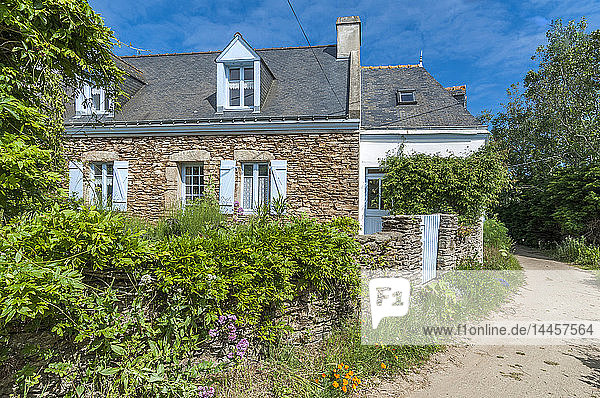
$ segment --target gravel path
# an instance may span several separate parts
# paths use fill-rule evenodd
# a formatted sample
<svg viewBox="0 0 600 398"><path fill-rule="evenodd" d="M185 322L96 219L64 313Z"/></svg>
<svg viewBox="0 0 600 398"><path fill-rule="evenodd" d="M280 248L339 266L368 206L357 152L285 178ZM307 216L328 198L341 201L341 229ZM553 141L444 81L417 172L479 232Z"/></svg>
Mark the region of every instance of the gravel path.
<svg viewBox="0 0 600 398"><path fill-rule="evenodd" d="M424 367L413 373L391 380L376 380L363 396L368 397L593 397L600 398L600 345L576 345L566 341L556 345L511 345L451 347L444 352L438 354ZM531 249L519 248L517 258L525 270L544 270L549 272L527 273L526 283L508 307L498 312L492 319L505 320L514 319L516 313L520 318L534 321L544 314L543 318L564 321L574 319L570 314L590 315L589 319L598 319L600 312L600 289L589 273L549 259ZM571 272L554 272L567 269Z"/></svg>

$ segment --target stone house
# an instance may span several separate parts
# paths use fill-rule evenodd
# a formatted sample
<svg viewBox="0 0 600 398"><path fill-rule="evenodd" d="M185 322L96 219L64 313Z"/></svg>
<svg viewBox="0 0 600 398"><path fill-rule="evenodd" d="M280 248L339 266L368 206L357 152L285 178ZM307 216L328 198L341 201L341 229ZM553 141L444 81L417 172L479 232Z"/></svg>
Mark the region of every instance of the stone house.
<svg viewBox="0 0 600 398"><path fill-rule="evenodd" d="M379 160L390 151L404 150L431 153L465 154L485 144L488 133L466 109L466 91L460 87L445 89L420 65L363 67L360 63L361 23L359 17L339 17L336 22L337 43L333 45L255 49L237 32L223 51L119 57L116 62L125 72L124 90L128 96L117 100L119 107L115 108L102 88L83 87L68 106L65 122L67 141L65 145L69 166L69 190L73 196L151 219L158 219L169 207L187 204L211 189L217 193L223 213L232 213L238 204L248 214L258 207L285 197L287 211L327 219L338 216L348 216L359 220L367 234L381 229L381 205Z"/></svg>

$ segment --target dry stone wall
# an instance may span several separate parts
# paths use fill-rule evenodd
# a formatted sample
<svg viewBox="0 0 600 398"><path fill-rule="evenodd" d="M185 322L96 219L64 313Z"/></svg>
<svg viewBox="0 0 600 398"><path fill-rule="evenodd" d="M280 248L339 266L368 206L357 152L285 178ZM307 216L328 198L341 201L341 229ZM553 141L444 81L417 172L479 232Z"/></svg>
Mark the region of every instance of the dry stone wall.
<svg viewBox="0 0 600 398"><path fill-rule="evenodd" d="M287 204L290 212L298 214L302 213L325 220L338 216L347 216L357 219L359 182L357 177L359 146L358 132L334 132L321 131L306 133L166 136L101 137L70 138L65 144L66 157L70 160L83 161L87 171L88 161L98 158L89 154L110 153L110 160L129 160L129 174L127 206L131 214L152 220L158 219L169 205L176 204L181 191L180 168L182 161L203 162L205 181L212 184L218 195L220 160L236 160L236 201L241 197L241 165L243 161L287 160ZM84 173L84 178L88 177L90 173Z"/></svg>

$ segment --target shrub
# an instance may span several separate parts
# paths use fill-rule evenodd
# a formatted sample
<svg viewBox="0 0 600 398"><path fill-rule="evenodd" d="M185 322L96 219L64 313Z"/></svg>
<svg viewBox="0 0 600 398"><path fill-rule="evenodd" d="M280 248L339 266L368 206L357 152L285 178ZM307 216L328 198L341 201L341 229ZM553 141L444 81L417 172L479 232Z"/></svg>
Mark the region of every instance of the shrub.
<svg viewBox="0 0 600 398"><path fill-rule="evenodd" d="M382 191L386 208L396 214L416 214L449 213L458 214L465 222L474 223L489 208L496 202L498 195L508 183L508 173L504 163L504 155L491 146L486 147L465 158L461 157L419 154L405 155L400 151L398 155L388 157L381 163L386 173L382 187Z"/></svg>
<svg viewBox="0 0 600 398"><path fill-rule="evenodd" d="M558 244L554 252L555 256L560 260L576 264L591 269L600 269L600 248L592 245L587 245L584 237L576 238L568 237L559 244Z"/></svg>
<svg viewBox="0 0 600 398"><path fill-rule="evenodd" d="M501 222L495 219L485 219L483 226L483 242L485 247L491 247L499 250L501 249L509 251L512 247L514 243L511 238L507 235L508 231L505 225Z"/></svg>

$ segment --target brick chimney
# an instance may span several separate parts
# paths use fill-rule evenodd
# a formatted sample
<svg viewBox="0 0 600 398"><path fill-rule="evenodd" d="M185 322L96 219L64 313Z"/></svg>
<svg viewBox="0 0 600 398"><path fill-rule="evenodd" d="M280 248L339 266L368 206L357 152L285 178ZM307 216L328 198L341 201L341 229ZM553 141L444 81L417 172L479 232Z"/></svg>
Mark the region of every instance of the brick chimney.
<svg viewBox="0 0 600 398"><path fill-rule="evenodd" d="M349 58L351 51L360 51L361 41L361 22L359 16L349 16L347 17L338 17L336 22L337 36L337 58Z"/></svg>

